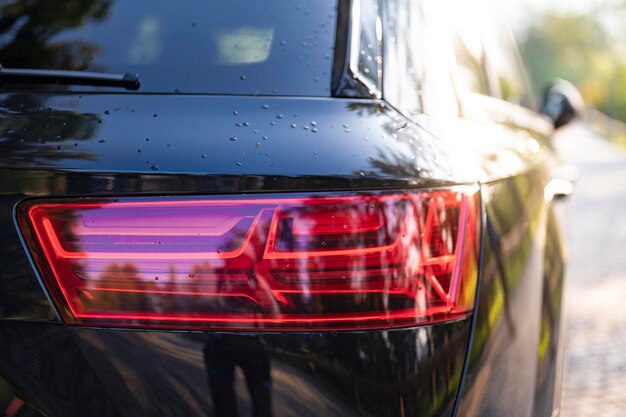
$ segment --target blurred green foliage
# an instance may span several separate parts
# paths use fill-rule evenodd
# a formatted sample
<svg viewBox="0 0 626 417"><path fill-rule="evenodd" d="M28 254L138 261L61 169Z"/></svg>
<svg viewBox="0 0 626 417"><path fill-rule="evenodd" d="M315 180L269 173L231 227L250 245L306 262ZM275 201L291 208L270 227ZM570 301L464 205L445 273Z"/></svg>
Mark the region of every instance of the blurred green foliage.
<svg viewBox="0 0 626 417"><path fill-rule="evenodd" d="M539 95L555 76L566 79L577 85L588 105L595 108L613 118L626 122L626 52L624 48L626 39L626 30L622 22L626 21L626 2L599 2L586 14L561 13L554 10L537 16L519 37L522 53L526 59L533 85Z"/></svg>

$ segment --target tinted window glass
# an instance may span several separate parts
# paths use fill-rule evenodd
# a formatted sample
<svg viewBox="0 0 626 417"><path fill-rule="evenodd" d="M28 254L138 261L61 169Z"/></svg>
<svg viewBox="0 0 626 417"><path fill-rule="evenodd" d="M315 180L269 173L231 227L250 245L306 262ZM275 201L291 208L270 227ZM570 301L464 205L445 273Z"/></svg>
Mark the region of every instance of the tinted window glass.
<svg viewBox="0 0 626 417"><path fill-rule="evenodd" d="M496 80L498 93L501 98L507 101L527 107L531 107L532 103L532 99L521 63L520 57L518 55L516 46L511 34L504 30L498 33L499 38L492 38L494 42L486 44L488 56L488 62L492 66Z"/></svg>
<svg viewBox="0 0 626 417"><path fill-rule="evenodd" d="M383 63L384 95L393 104L410 114L423 113L445 117L458 115L458 105L450 72L453 59L453 52L449 35L441 23L446 21L446 17L435 1L427 0L418 1L408 0L389 0L385 2L384 27L385 46Z"/></svg>
<svg viewBox="0 0 626 417"><path fill-rule="evenodd" d="M141 92L173 92L329 96L336 21L336 0L295 1L291 0L233 0L217 2L202 0L188 0L181 2L166 0L8 0L0 3L0 63L8 68L65 69L140 74ZM96 87L80 87L91 91Z"/></svg>
<svg viewBox="0 0 626 417"><path fill-rule="evenodd" d="M512 103L528 107L532 107L533 100L516 43L511 31L502 21L493 7L485 10L484 23L480 25L483 31L485 52L487 61L493 73L493 83L494 95Z"/></svg>
<svg viewBox="0 0 626 417"><path fill-rule="evenodd" d="M457 65L457 84L460 90L489 95L490 92L485 69L484 54L483 46L480 31L478 27L479 22L471 18L476 6L474 2L460 1L453 2L447 1L447 5L454 8L456 12L451 14L450 19L453 40Z"/></svg>
<svg viewBox="0 0 626 417"><path fill-rule="evenodd" d="M416 2L390 0L385 3L384 38L385 50L384 61L384 95L396 106L410 113L423 111L423 104L421 94L421 80L423 76L423 67L419 64L422 60L421 53L415 46L415 42L423 36L423 16L420 9L420 5Z"/></svg>

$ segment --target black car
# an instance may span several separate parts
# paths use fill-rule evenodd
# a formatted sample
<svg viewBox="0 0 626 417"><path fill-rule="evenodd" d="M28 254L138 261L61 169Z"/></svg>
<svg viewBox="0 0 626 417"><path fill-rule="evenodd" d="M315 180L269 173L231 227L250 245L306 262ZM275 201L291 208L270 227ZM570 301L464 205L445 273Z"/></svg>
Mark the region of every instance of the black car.
<svg viewBox="0 0 626 417"><path fill-rule="evenodd" d="M475 2L413 0L232 0L228 2L145 0L8 0L0 3L0 414L6 416L245 416L557 416L559 408L563 250L552 202L564 192L554 185L552 170L560 164L548 137L575 114L571 103L555 88L544 99L545 116L538 113L510 33Z"/></svg>

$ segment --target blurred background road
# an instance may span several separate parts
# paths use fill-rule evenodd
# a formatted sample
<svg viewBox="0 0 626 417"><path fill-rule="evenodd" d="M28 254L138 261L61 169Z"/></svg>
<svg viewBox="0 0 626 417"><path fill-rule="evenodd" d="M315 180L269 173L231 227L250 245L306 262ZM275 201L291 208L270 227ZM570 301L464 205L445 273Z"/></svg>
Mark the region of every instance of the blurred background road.
<svg viewBox="0 0 626 417"><path fill-rule="evenodd" d="M544 88L556 77L567 79L579 89L589 109L583 120L567 127L557 134L555 143L565 161L579 168L579 178L574 195L558 207L568 250L568 277L565 302L566 316L566 361L562 402L562 417L626 416L626 24L626 0L496 0L499 10L510 22L518 40L529 71L532 87L540 98Z"/></svg>
<svg viewBox="0 0 626 417"><path fill-rule="evenodd" d="M583 122L565 128L556 135L555 143L565 161L576 166L580 172L574 195L564 203L560 203L562 225L568 248L568 279L565 304L566 314L566 360L562 403L563 417L626 416L626 185L626 148L620 147L594 133Z"/></svg>

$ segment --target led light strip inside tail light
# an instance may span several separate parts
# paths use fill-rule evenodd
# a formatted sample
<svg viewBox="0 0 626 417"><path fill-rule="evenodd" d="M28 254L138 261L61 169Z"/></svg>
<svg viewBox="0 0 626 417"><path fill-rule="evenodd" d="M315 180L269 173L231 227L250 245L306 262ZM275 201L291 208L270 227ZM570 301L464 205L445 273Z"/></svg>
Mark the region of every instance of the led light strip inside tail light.
<svg viewBox="0 0 626 417"><path fill-rule="evenodd" d="M478 188L469 186L434 191L373 192L354 194L325 193L308 196L286 194L242 197L78 199L30 200L19 206L18 221L36 265L66 323L110 327L136 327L174 329L213 329L245 331L369 329L400 327L460 319L473 312L478 267L479 215Z"/></svg>

